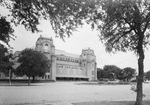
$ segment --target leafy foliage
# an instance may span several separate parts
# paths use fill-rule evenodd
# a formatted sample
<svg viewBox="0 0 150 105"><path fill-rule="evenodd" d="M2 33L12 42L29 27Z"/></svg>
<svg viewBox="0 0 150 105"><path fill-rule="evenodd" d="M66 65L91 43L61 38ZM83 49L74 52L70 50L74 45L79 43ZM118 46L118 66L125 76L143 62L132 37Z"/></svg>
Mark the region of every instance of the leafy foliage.
<svg viewBox="0 0 150 105"><path fill-rule="evenodd" d="M7 52L7 48L3 47L5 46L0 44L0 71L2 72L7 66L6 67L7 63L8 61L9 63L9 60L7 56L6 57Z"/></svg>
<svg viewBox="0 0 150 105"><path fill-rule="evenodd" d="M83 24L83 20L89 17L87 14L92 11L95 6L95 4L96 0L95 1L91 0L49 0L14 0L8 1L2 0L4 1L0 3L5 7L6 7L11 11L11 15L10 16L12 17L11 21L15 23L15 25L21 24L25 26L26 29L32 31L32 32L36 32L40 30L37 27L38 24L40 19L44 19L49 20L51 25L57 36L60 36L60 38L64 38L66 33L69 37L71 35L73 31L75 31L77 27Z"/></svg>
<svg viewBox="0 0 150 105"><path fill-rule="evenodd" d="M5 46L0 44L0 72L3 72L7 77L9 73L10 68L13 72L14 71L13 67L14 63L9 60L12 59L12 54L9 54L6 47L3 47Z"/></svg>
<svg viewBox="0 0 150 105"><path fill-rule="evenodd" d="M120 73L119 72L119 77L117 77L121 80L127 81L131 80L131 78L135 77L136 73L136 70L130 67L125 67L127 68L122 69Z"/></svg>
<svg viewBox="0 0 150 105"><path fill-rule="evenodd" d="M8 41L9 43L11 37L11 39L15 39L13 37L14 35L13 34L14 30L13 30L11 25L9 24L11 23L6 20L6 17L1 16L3 17L1 17L0 15L0 41L1 41L8 45Z"/></svg>
<svg viewBox="0 0 150 105"><path fill-rule="evenodd" d="M149 71L147 73L146 71L145 77L146 75L146 79L150 80L150 71Z"/></svg>
<svg viewBox="0 0 150 105"><path fill-rule="evenodd" d="M98 69L100 68L97 69L98 75L98 79L102 78L113 79L118 79L119 75L119 74L121 70L120 68L114 65L106 65L102 68L104 69Z"/></svg>
<svg viewBox="0 0 150 105"><path fill-rule="evenodd" d="M100 34L100 39L105 43L106 47L106 51L112 52L119 51L128 51L126 50L135 51L137 54L137 50L139 46L139 38L142 38L141 35L141 34L145 35L143 36L143 46L145 46L145 47L150 44L148 39L150 35L149 32L150 25L149 27L150 15L150 5L148 1L146 0L141 1L135 0L97 0L100 2L97 4L97 8L99 9L96 9L89 21L96 24L97 25L97 29L100 30L101 36Z"/></svg>
<svg viewBox="0 0 150 105"><path fill-rule="evenodd" d="M108 73L107 74L110 78L114 79L112 78L118 78L118 75L121 70L120 68L114 65L105 65L103 68L104 71Z"/></svg>
<svg viewBox="0 0 150 105"><path fill-rule="evenodd" d="M103 68L103 69L98 68L97 71L97 78L100 80L105 78L107 79L111 79L111 80L113 79L117 79L121 80L128 81L135 76L135 69L131 68L132 67L127 67L123 69L121 69L118 67L114 65L105 65Z"/></svg>
<svg viewBox="0 0 150 105"><path fill-rule="evenodd" d="M98 80L101 80L101 78L105 78L105 72L104 74L103 69L99 68L97 68L97 76Z"/></svg>
<svg viewBox="0 0 150 105"><path fill-rule="evenodd" d="M13 63L8 60L12 58L12 54L9 54L8 49L6 46L3 45L8 45L10 47L9 43L10 39L14 39L13 31L14 33L14 31L11 25L10 26L10 22L9 22L5 19L7 18L0 15L0 72L2 72L6 75L8 75L10 69L13 70Z"/></svg>
<svg viewBox="0 0 150 105"><path fill-rule="evenodd" d="M127 80L129 80L135 76L136 72L136 70L130 67L127 67L123 69L124 73L125 76Z"/></svg>
<svg viewBox="0 0 150 105"><path fill-rule="evenodd" d="M19 75L25 75L29 77L37 76L41 76L45 75L46 71L47 73L49 69L49 61L45 55L44 55L40 52L38 52L32 49L26 49L22 51L18 60L18 62L21 64L17 67L16 72L16 74Z"/></svg>

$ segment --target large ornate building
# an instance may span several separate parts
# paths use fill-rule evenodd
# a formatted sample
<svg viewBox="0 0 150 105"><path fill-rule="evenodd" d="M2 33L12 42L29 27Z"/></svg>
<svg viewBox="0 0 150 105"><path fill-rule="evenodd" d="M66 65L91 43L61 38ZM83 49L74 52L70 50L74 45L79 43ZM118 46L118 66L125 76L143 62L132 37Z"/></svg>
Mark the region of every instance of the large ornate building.
<svg viewBox="0 0 150 105"><path fill-rule="evenodd" d="M53 81L60 80L85 80L92 81L97 80L97 70L96 57L93 50L90 49L90 48L82 50L81 54L79 55L74 54L65 52L65 51L55 49L55 47L53 43L53 39L51 38L47 38L40 36L37 40L35 50L42 52L43 54L47 56L50 61L50 68L49 72L47 72L45 76L41 78L39 76L38 79L55 80ZM13 54L15 58L13 62L15 63L14 68L16 68L20 65L19 64L17 61L21 51L17 51ZM14 75L13 75L12 79L25 79L29 78L25 76L21 77L18 77ZM4 74L0 72L0 79L8 79Z"/></svg>
<svg viewBox="0 0 150 105"><path fill-rule="evenodd" d="M67 79L74 80L86 80L90 81L97 80L97 70L96 57L93 50L90 49L90 48L82 50L81 55L71 54L73 53L68 53L64 51L55 49L55 47L53 43L53 39L51 38L47 38L40 36L37 40L35 50L39 51L45 54L51 62L51 67L49 71L45 76L44 79L57 80L69 80Z"/></svg>

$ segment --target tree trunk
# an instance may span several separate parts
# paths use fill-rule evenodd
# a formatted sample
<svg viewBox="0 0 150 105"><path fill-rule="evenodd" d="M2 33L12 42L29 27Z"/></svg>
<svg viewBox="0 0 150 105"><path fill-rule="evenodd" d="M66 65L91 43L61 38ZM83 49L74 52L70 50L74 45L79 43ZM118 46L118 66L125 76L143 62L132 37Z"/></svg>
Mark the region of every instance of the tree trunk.
<svg viewBox="0 0 150 105"><path fill-rule="evenodd" d="M35 78L35 76L34 75L32 81L34 84Z"/></svg>
<svg viewBox="0 0 150 105"><path fill-rule="evenodd" d="M30 85L30 75L28 78L28 85Z"/></svg>
<svg viewBox="0 0 150 105"><path fill-rule="evenodd" d="M143 83L142 85L143 81L144 69L144 63L143 65L144 60L144 56L143 45L143 37L139 37L138 48L137 50L139 51L137 51L139 56L138 61L138 70L137 85L137 92L136 101L135 105L142 105L143 91L143 85L142 87Z"/></svg>
<svg viewBox="0 0 150 105"><path fill-rule="evenodd" d="M11 84L12 74L11 76L12 72L11 74L11 68L9 71L9 82L10 86Z"/></svg>
<svg viewBox="0 0 150 105"><path fill-rule="evenodd" d="M136 101L136 105L142 105L143 91L143 85L142 87L143 79L143 73L144 75L143 66L143 60L145 59L141 58L141 60L139 57L138 64L139 67L137 68L139 69L139 73L137 79L137 94Z"/></svg>

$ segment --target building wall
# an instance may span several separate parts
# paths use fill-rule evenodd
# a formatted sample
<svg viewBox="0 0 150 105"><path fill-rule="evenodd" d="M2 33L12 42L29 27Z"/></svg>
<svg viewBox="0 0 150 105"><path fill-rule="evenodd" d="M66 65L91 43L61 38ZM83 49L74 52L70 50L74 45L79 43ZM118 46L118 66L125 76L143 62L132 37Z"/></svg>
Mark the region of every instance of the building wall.
<svg viewBox="0 0 150 105"><path fill-rule="evenodd" d="M85 68L77 67L79 66L66 65L58 64L56 68L56 77L70 77L83 78L87 78L86 72Z"/></svg>

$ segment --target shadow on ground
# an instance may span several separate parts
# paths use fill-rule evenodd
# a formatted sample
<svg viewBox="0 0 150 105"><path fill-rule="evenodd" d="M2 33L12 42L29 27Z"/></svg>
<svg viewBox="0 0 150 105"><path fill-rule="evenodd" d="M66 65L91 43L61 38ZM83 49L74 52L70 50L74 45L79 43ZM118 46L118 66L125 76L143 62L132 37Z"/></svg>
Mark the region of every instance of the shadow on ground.
<svg viewBox="0 0 150 105"><path fill-rule="evenodd" d="M51 80L35 80L34 82L32 81L30 82L30 85L28 85L28 80L27 79L20 79L20 80L19 79L12 80L11 85L10 84L8 79L2 80L2 79L0 80L0 86L43 86L41 85L42 83L54 83L54 81ZM41 84L40 84L41 83Z"/></svg>
<svg viewBox="0 0 150 105"><path fill-rule="evenodd" d="M89 102L75 103L71 103L74 105L135 105L135 101L105 101L99 102L95 101L93 102ZM150 105L150 101L143 101L143 105Z"/></svg>

